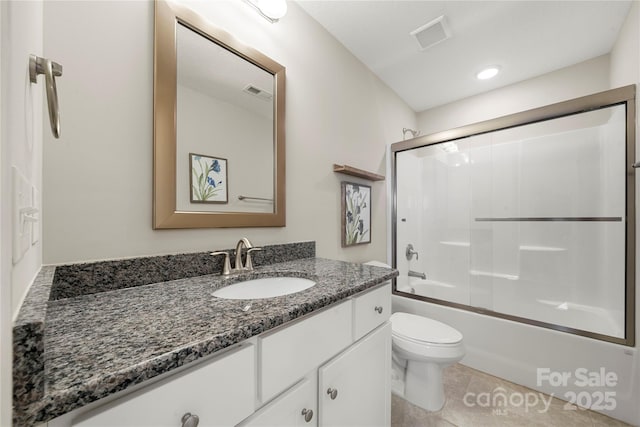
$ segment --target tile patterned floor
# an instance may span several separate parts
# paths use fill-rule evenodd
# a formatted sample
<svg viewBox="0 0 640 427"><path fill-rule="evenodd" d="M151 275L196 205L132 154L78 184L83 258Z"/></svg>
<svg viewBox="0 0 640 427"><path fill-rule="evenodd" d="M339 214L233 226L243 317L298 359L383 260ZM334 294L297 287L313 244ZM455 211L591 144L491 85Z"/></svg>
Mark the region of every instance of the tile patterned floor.
<svg viewBox="0 0 640 427"><path fill-rule="evenodd" d="M596 427L603 426L620 427L630 425L595 412L583 409L569 410L565 408L566 402L544 395L548 407L547 411L541 397L536 406L531 405L527 411L523 405L513 406L504 406L497 410L486 405L483 407L479 405L471 406L464 403L464 395L470 391L477 396L481 393L491 393L499 387L505 390L505 395L510 396L514 393L533 393L540 396L538 392L484 373L457 363L445 369L444 376L446 400L445 406L438 412L427 412L394 395L392 399L392 427L488 427L503 426L578 427ZM532 397L531 402L536 402Z"/></svg>

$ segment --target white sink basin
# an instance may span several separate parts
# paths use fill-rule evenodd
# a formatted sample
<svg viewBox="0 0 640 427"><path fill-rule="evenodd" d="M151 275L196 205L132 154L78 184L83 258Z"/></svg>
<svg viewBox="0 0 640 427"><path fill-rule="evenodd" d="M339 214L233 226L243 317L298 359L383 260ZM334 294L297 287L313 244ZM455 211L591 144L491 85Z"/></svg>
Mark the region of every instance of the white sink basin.
<svg viewBox="0 0 640 427"><path fill-rule="evenodd" d="M302 291L316 285L314 281L307 279L295 277L269 277L249 280L233 284L219 289L212 293L213 296L225 299L256 299L269 298L286 295Z"/></svg>

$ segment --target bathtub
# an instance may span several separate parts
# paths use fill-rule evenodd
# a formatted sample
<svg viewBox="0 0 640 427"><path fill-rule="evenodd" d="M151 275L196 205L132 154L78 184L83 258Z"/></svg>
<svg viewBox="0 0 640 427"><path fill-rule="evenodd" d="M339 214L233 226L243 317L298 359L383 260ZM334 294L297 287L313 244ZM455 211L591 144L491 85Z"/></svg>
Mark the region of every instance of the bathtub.
<svg viewBox="0 0 640 427"><path fill-rule="evenodd" d="M496 286L490 297L491 302L480 308L541 322L623 338L624 334L624 312L617 310L606 310L600 307L566 301L538 298L527 300L519 300L510 296L504 287L500 288L501 283L513 283L512 279L507 278L499 279L494 278ZM470 306L470 293L468 284L459 285L430 279L423 279L405 276L399 276L397 280L397 289L403 292Z"/></svg>
<svg viewBox="0 0 640 427"><path fill-rule="evenodd" d="M393 294L393 312L402 311L429 317L453 326L463 334L467 353L461 363L465 365L554 396L570 402L579 397L583 406L589 406L594 410L635 425L639 424L637 404L640 393L640 372L636 348L629 347L549 329L410 298ZM397 278L397 288L403 292L426 295L435 298L447 297L450 301L468 304L468 289L436 281L403 276ZM567 306L567 310L559 309L553 300L536 303L538 310L554 310L558 316L564 316L569 310L595 322L607 322L606 316L587 307ZM585 386L579 382L580 375L586 373L592 376L601 375L602 372L612 372L617 378L615 386L611 387L593 385ZM563 384L552 383L544 377L545 373L569 373L568 380ZM614 393L615 407L598 405L598 397L606 391Z"/></svg>
<svg viewBox="0 0 640 427"><path fill-rule="evenodd" d="M396 281L398 290L412 294L464 304L469 304L468 290L468 286L463 287L456 285L429 279L423 279L405 276L399 276Z"/></svg>

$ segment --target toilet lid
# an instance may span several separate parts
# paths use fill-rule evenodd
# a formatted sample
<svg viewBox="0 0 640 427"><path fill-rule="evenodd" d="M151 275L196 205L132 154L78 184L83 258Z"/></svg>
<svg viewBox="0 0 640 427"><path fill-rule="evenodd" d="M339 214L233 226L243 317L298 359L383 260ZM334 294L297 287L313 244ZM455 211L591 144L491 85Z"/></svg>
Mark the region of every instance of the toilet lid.
<svg viewBox="0 0 640 427"><path fill-rule="evenodd" d="M455 329L445 324L438 321L420 316L407 313L397 312L390 317L392 325L392 334L411 341L439 344L452 344L460 342L463 337L461 333Z"/></svg>

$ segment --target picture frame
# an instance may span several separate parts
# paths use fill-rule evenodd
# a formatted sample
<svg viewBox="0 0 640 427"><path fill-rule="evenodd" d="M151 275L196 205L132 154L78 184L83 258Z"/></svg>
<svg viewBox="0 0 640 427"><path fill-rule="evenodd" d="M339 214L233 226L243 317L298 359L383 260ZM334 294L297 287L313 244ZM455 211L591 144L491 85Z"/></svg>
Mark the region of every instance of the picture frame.
<svg viewBox="0 0 640 427"><path fill-rule="evenodd" d="M347 181L341 182L341 239L342 247L346 247L371 243L371 186Z"/></svg>
<svg viewBox="0 0 640 427"><path fill-rule="evenodd" d="M228 203L227 159L224 158L193 153L189 153L190 189L190 199L191 203L201 203L224 204Z"/></svg>

